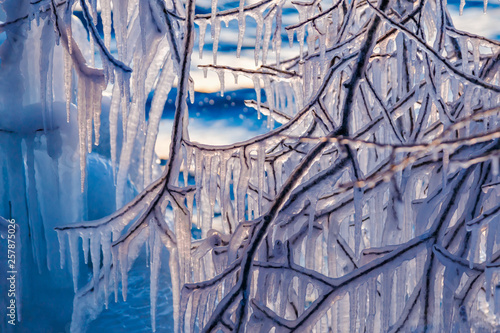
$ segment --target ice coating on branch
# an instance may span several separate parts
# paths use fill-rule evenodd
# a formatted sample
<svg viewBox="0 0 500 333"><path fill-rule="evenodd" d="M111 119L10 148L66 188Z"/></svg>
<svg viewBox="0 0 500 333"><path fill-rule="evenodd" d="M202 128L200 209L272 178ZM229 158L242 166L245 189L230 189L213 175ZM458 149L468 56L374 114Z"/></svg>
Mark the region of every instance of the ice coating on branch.
<svg viewBox="0 0 500 333"><path fill-rule="evenodd" d="M409 331L446 322L476 323L481 301L473 292L462 309L452 301L470 277L485 274L471 290L483 289L497 300L493 287L498 281L494 269L484 268L494 257L498 241L493 223L495 199L480 191L482 185L496 183L497 140L498 77L490 59L498 50L498 45L459 31L449 24L445 9L439 18L435 16L444 7L432 1L421 7L397 3L377 13L372 2L294 2L300 21L286 29L291 45L296 31L298 47L285 54L281 48L282 1L264 1L245 6L244 0L227 11L217 11L217 1L211 2L212 13L196 15L201 58L207 23L211 24L215 64L223 21L237 20L239 29L235 55L240 56L248 15L255 20L255 63L263 66L251 69L222 66L209 66L218 74L223 94L225 73L248 76L254 84L256 101L245 102L267 117L269 132L241 142L215 146L189 141L187 95L193 100L193 85L188 72L180 72L183 52L190 56L190 47L179 47L190 36L185 23L193 21L188 2L156 2L149 8L147 2L106 0L101 3L105 46L109 46L108 32L115 30L119 60L134 70L126 72L102 51L98 38L94 38L103 64L103 70L82 66L75 55L77 43L67 48L78 80L77 95L82 182L85 177L85 156L94 139L99 143L100 93L115 78L109 113L111 157L117 185L117 213L97 221L78 223L58 232L68 239L74 279L78 274L77 238L82 237L85 260L93 263L91 285L107 299L109 277L117 298L119 279L126 299L128 274L143 245L148 249L151 321L153 331L161 315L158 311L161 251L168 249L176 331L205 330L281 330L286 324L294 331ZM175 109L183 114L173 131L176 142L165 171L152 184L154 147L163 107L176 75L187 80ZM137 185L139 194L131 203L125 203L124 191L129 182ZM50 95L50 70L45 61L41 69L46 70L45 95ZM413 17L421 17L422 33L415 34ZM154 93L146 124L145 103L153 89ZM124 129L124 143L117 142L120 118ZM245 304L248 317L240 317L239 304ZM275 65L268 58L271 46L276 54ZM70 77L65 86L66 97L72 88ZM65 78L72 71L65 63ZM425 308L424 296L429 298L429 308ZM421 279L429 276L429 288ZM272 131L275 119L281 125ZM436 272L444 272L444 283ZM44 116L49 119L50 104Z"/></svg>

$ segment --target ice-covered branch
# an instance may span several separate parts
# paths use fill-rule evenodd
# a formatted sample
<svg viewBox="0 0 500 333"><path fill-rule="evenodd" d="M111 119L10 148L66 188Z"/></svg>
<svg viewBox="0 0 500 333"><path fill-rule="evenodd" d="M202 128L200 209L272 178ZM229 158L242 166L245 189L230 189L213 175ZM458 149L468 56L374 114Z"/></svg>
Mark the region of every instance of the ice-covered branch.
<svg viewBox="0 0 500 333"><path fill-rule="evenodd" d="M493 221L498 215L497 191L499 150L497 69L500 44L453 28L444 4L433 0L416 4L386 0L375 3L362 0L327 3L321 1L293 2L300 20L282 28L283 2L266 0L218 12L217 1L211 2L212 13L195 15L195 1L164 1L131 2L124 8L115 0L112 8L102 7L106 23L105 41L114 26L120 63L135 65L130 82L120 79L113 89L111 127L115 139L120 109L126 138L120 155L112 144L113 165L119 155L118 192L123 192L134 151L140 151L138 172L146 189L112 215L99 220L58 227L62 249L69 243L69 253L74 260L80 238L93 263L93 278L87 293L99 292L108 276L121 281L124 299L127 293L127 274L143 245L150 255L152 323L155 327L160 250L169 250L176 331L328 331L403 331L435 325L437 331L463 314L475 316L485 304L476 294L483 285L487 295L497 297L492 285L498 281L497 267L498 227ZM214 62L198 67L218 73L223 92L226 72L251 78L257 97L244 103L268 117L268 132L243 141L219 146L189 140L187 95L192 92L190 61L197 27L201 53L208 23L212 28ZM255 69L215 64L222 22L239 21L235 57L239 57L248 17L255 18ZM159 179L153 180L154 145L167 96L177 76L177 92L168 161ZM88 88L86 79L94 72L104 84L105 72L87 66L75 43L71 61L83 79L79 90ZM91 35L107 61L112 62L92 20L96 10L80 0ZM290 42L297 45L287 60L280 60L281 33L288 32ZM150 92L154 92L144 143L139 139L146 126L142 113ZM64 45L73 45L62 22L59 28ZM270 66L265 58L272 48L277 60ZM84 129L96 118L86 116L79 121ZM78 290L79 267L73 262L75 286ZM89 131L80 140L88 145ZM78 105L89 105L81 95ZM282 125L272 130L274 120ZM113 23L107 10L113 10ZM443 309L433 307L442 301Z"/></svg>

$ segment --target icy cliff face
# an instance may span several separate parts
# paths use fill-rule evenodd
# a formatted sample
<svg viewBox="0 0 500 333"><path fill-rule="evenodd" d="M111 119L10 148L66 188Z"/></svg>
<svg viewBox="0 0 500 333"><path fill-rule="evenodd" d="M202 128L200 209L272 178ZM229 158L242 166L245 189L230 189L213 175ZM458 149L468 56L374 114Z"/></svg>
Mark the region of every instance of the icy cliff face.
<svg viewBox="0 0 500 333"><path fill-rule="evenodd" d="M57 42L53 21L46 18L47 7L32 8L27 1L3 1L2 43L0 47L0 163L0 215L9 219L14 219L18 228L15 235L17 282L16 298L19 323L14 327L2 320L1 332L8 329L35 330L62 330L71 315L71 279L68 273L60 272L61 261L58 238L54 228L70 222L101 217L113 212L115 207L115 192L113 174L110 163L100 148L88 156L82 155L82 159L89 159L87 169L90 177L82 192L81 181L77 108L72 100L68 100L65 92L64 63L64 47ZM72 18L72 38L85 50L81 56L90 60L90 49L85 29L78 19ZM1 278L5 280L7 272L7 255L0 259L2 269ZM109 98L103 97L103 117L109 116ZM108 143L107 153L109 157L109 125L101 132ZM7 254L7 234L2 233L2 249ZM125 195L129 201L133 195L133 188L128 186ZM2 283L0 292L7 297L7 284ZM31 15L39 11L38 23ZM120 143L122 131L117 136ZM2 301L9 299L2 296Z"/></svg>
<svg viewBox="0 0 500 333"><path fill-rule="evenodd" d="M160 0L45 1L35 3L4 1L6 39L2 45L1 64L2 141L4 196L13 202L11 211L3 207L2 216L17 215L31 233L23 236L31 247L36 268L52 267L56 234L60 248L60 264L71 271L75 295L71 331L82 331L112 298L125 300L138 257L148 264L151 329L157 329L157 303L163 304L166 293L159 293L167 264L170 272L175 331L408 331L496 330L500 308L498 219L499 109L499 43L454 28L444 2L359 1L291 2L272 0L238 4L222 11L214 0L209 14L197 14L194 0L165 2ZM239 143L216 146L191 141L189 135L189 99L194 100L194 84L190 74L192 52L197 42L201 54L209 24L214 63L199 67L217 73L223 94L227 73L250 78L256 90L256 100L246 103L268 119L269 132ZM251 23L255 69L216 64L222 24L238 23L235 58L241 54ZM175 84L177 90L168 161L161 175L153 176L154 146L167 95ZM96 179L105 186L115 183L117 188L96 202L86 196L96 190ZM71 19L78 8L88 32L90 54L86 54L87 37ZM282 58L282 34L296 47L294 56ZM283 23L284 10L296 10L299 22ZM154 92L146 123L146 104L149 93ZM141 191L133 198L128 197L132 186ZM64 197L69 205L53 209ZM103 141L110 148L95 148ZM113 31L117 49L111 47ZM82 277L89 268L91 279ZM28 57L27 48L37 53Z"/></svg>

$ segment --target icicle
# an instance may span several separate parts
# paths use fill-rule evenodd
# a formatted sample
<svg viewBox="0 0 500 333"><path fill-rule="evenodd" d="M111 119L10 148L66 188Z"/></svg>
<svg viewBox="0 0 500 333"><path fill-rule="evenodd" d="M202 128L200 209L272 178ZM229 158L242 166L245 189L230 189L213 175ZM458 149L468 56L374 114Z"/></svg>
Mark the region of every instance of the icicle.
<svg viewBox="0 0 500 333"><path fill-rule="evenodd" d="M217 58L218 46L220 34L221 27L220 22L217 18L211 23L212 25L212 30L213 38L212 36L213 42L213 62L215 66L217 63Z"/></svg>
<svg viewBox="0 0 500 333"><path fill-rule="evenodd" d="M372 66L374 69L372 70L373 82L373 86L375 91L380 95L381 93L380 88L381 90L382 84L382 72L380 67L382 66L380 63L379 59L374 59Z"/></svg>
<svg viewBox="0 0 500 333"><path fill-rule="evenodd" d="M184 186L188 186L189 174L191 163L192 148L187 145L183 145L182 147L183 151L183 176Z"/></svg>
<svg viewBox="0 0 500 333"><path fill-rule="evenodd" d="M206 20L202 19L202 20L197 21L199 28L199 58L202 59L203 53L203 49L205 41L205 36L207 24ZM206 74L205 77L206 79Z"/></svg>
<svg viewBox="0 0 500 333"><path fill-rule="evenodd" d="M149 7L148 2L144 1L139 1L139 17L141 42L142 50L142 54L144 55L148 54L147 47L147 32L146 25L149 20L148 14L151 9Z"/></svg>
<svg viewBox="0 0 500 333"><path fill-rule="evenodd" d="M224 224L225 220L228 224L230 223L227 219L226 214L228 203L225 196L229 194L229 182L230 174L228 177L228 163L230 159L230 156L225 150L220 157L220 203L219 201L221 211L222 221Z"/></svg>
<svg viewBox="0 0 500 333"><path fill-rule="evenodd" d="M151 318L151 323L153 332L157 331L156 330L156 310L158 290L158 284L160 268L161 264L160 255L162 247L161 242L158 235L157 236L156 228L154 225L150 227L150 243L149 241L151 256L151 262L150 269L151 273L150 282L150 296Z"/></svg>
<svg viewBox="0 0 500 333"><path fill-rule="evenodd" d="M191 104L194 104L195 100L195 95L194 80L189 79L188 82L188 86L189 96Z"/></svg>
<svg viewBox="0 0 500 333"><path fill-rule="evenodd" d="M235 196L237 204L236 203L238 221L241 222L245 220L245 200L249 181L250 171L247 163L250 163L250 158L247 149L244 147L239 149L240 171L239 175L237 178L237 195Z"/></svg>
<svg viewBox="0 0 500 333"><path fill-rule="evenodd" d="M455 292L459 286L463 271L459 265L457 265L446 256L444 254L445 249L438 245L434 245L433 251L436 256L439 260L445 267L444 274L444 282L442 292L442 318L445 323L451 322L453 310L454 296Z"/></svg>
<svg viewBox="0 0 500 333"><path fill-rule="evenodd" d="M40 11L38 10L34 10L34 14L36 21L37 26L40 26Z"/></svg>
<svg viewBox="0 0 500 333"><path fill-rule="evenodd" d="M86 102L86 130L85 130L87 137L86 136L87 152L90 154L92 150L92 124L94 108L93 109L94 103L94 98L95 96L93 90L94 83L90 80L86 80L85 85L86 83L86 92L85 96Z"/></svg>
<svg viewBox="0 0 500 333"><path fill-rule="evenodd" d="M367 301L368 303L367 294L367 284L365 283L360 286L358 290L359 310L359 318L360 323L359 332L366 332L366 327L365 327L367 312L366 314Z"/></svg>
<svg viewBox="0 0 500 333"><path fill-rule="evenodd" d="M125 135L125 139L122 147L117 177L116 198L116 207L119 208L123 206L124 196L129 167L132 159L132 154L136 141L136 136L139 129L139 123L142 112L139 102L133 102L131 108Z"/></svg>
<svg viewBox="0 0 500 333"><path fill-rule="evenodd" d="M104 41L105 45L108 50L110 49L111 35L111 15L110 0L101 0L101 11L102 9L101 15L104 37Z"/></svg>
<svg viewBox="0 0 500 333"><path fill-rule="evenodd" d="M305 26L303 25L297 29L297 40L299 41L299 45L300 51L299 50L300 60L303 60L304 50L304 46L305 30Z"/></svg>
<svg viewBox="0 0 500 333"><path fill-rule="evenodd" d="M84 193L84 188L86 173L86 111L86 97L85 95L86 85L83 78L79 78L78 83L78 96L77 100L78 106L78 116L79 138L80 167L81 175L81 192Z"/></svg>
<svg viewBox="0 0 500 333"><path fill-rule="evenodd" d="M191 192L187 194L186 195L186 205L190 212L193 212L194 198L194 194L195 193Z"/></svg>
<svg viewBox="0 0 500 333"><path fill-rule="evenodd" d="M60 268L63 269L65 265L65 259L66 247L66 243L64 239L65 234L62 233L64 232L58 231L57 230L57 235L59 243L60 259Z"/></svg>
<svg viewBox="0 0 500 333"><path fill-rule="evenodd" d="M100 135L100 128L101 122L100 118L101 112L101 107L102 89L99 85L95 84L93 86L93 102L94 102L92 106L93 110L94 129L95 141L95 146L99 145Z"/></svg>
<svg viewBox="0 0 500 333"><path fill-rule="evenodd" d="M91 49L90 54L91 52L91 56L90 63L91 67L95 67L95 44L93 35L90 32L89 34L89 41Z"/></svg>
<svg viewBox="0 0 500 333"><path fill-rule="evenodd" d="M120 102L121 98L119 85L115 84L113 87L111 102L109 113L109 120L110 142L110 152L112 165L113 177L116 183L116 168L117 146L117 142L118 120L118 115L120 106Z"/></svg>
<svg viewBox="0 0 500 333"><path fill-rule="evenodd" d="M354 251L355 255L359 258L361 240L362 220L362 207L363 192L362 188L355 187L353 190L354 199L354 209L355 211L354 216L355 238L355 247Z"/></svg>
<svg viewBox="0 0 500 333"><path fill-rule="evenodd" d="M358 291L358 289L354 289L349 292L349 323L350 327L349 332L356 332L357 315L358 299L357 295Z"/></svg>
<svg viewBox="0 0 500 333"><path fill-rule="evenodd" d="M113 290L115 298L115 303L118 302L118 254L116 248L111 248L112 252L113 273Z"/></svg>
<svg viewBox="0 0 500 333"><path fill-rule="evenodd" d="M259 65L258 64L259 54L261 46L262 35L263 25L263 18L261 13L255 13L257 14L252 17L255 19L256 23L256 34L255 41L254 54L255 66Z"/></svg>
<svg viewBox="0 0 500 333"><path fill-rule="evenodd" d="M64 75L65 93L66 105L67 121L69 124L70 118L70 112L72 89L72 61L70 56L66 50L63 51L64 57Z"/></svg>
<svg viewBox="0 0 500 333"><path fill-rule="evenodd" d="M86 237L88 236L82 233L81 235L82 241L82 247L84 255L84 261L86 265L88 264L89 248L89 238Z"/></svg>
<svg viewBox="0 0 500 333"><path fill-rule="evenodd" d="M487 12L488 0L483 0L483 13L486 13Z"/></svg>
<svg viewBox="0 0 500 333"><path fill-rule="evenodd" d="M466 38L462 37L463 38L459 38L460 51L462 55L462 70L464 73L468 73L468 43ZM463 1L465 0L460 0Z"/></svg>
<svg viewBox="0 0 500 333"><path fill-rule="evenodd" d="M97 25L98 21L97 10L97 0L91 0L90 3L91 9L92 23L95 25Z"/></svg>
<svg viewBox="0 0 500 333"><path fill-rule="evenodd" d="M171 276L172 281L176 281L172 283L173 314L174 318L181 318L181 323L183 319L180 313L180 285L179 287L181 277L179 276L179 272L178 251L174 246L170 251L169 265ZM174 324L174 332L180 332L179 325L179 321L175 319Z"/></svg>
<svg viewBox="0 0 500 333"><path fill-rule="evenodd" d="M471 269L473 268L473 264L475 260L477 249L479 243L479 239L480 235L478 231L478 228L474 228L471 232L471 243L469 259L469 268Z"/></svg>
<svg viewBox="0 0 500 333"><path fill-rule="evenodd" d="M128 249L128 245L121 245L118 250L120 270L121 275L122 287L122 296L124 301L128 300L127 299L128 285L128 253L127 255Z"/></svg>
<svg viewBox="0 0 500 333"><path fill-rule="evenodd" d="M263 200L262 202L264 189L265 171L265 145L263 144L259 144L257 148L258 162L258 214L260 215L262 211L263 207Z"/></svg>
<svg viewBox="0 0 500 333"><path fill-rule="evenodd" d="M70 55L73 53L72 46L73 41L72 34L71 25L67 25L66 32L67 37L68 35L68 51ZM71 18L69 21L71 22ZM71 16L70 14L69 16Z"/></svg>
<svg viewBox="0 0 500 333"><path fill-rule="evenodd" d="M197 149L195 151L195 175L196 193L195 200L196 204L197 216L197 223L198 227L201 226L201 197L202 177L203 159L202 152Z"/></svg>
<svg viewBox="0 0 500 333"><path fill-rule="evenodd" d="M52 117L51 114L51 106L53 101L52 88L52 71L51 69L54 44L54 33L50 24L47 20L43 26L41 36L44 39L45 43L41 43L40 48L39 66L40 86L40 90L42 109L43 130L46 131L51 128Z"/></svg>
<svg viewBox="0 0 500 333"><path fill-rule="evenodd" d="M308 220L308 229L306 249L306 267L310 269L314 269L314 246L316 238L313 234L314 224L314 220L317 202L317 197L312 197L314 198L309 198L309 202L310 206Z"/></svg>
<svg viewBox="0 0 500 333"><path fill-rule="evenodd" d="M497 176L499 173L499 168L500 156L497 156L493 155L491 159L491 168L493 176Z"/></svg>
<svg viewBox="0 0 500 333"><path fill-rule="evenodd" d="M159 126L165 103L175 78L175 73L173 69L173 62L170 56L168 54L167 56L158 80L152 102L149 114L148 126L144 148L144 183L149 184L152 180L152 168L154 151L154 147L159 130Z"/></svg>
<svg viewBox="0 0 500 333"><path fill-rule="evenodd" d="M479 48L480 44L480 40L476 39L471 39L473 56L474 66L474 72L475 76L479 76L480 58L480 53Z"/></svg>
<svg viewBox="0 0 500 333"><path fill-rule="evenodd" d="M209 172L209 177L208 182L209 186L208 190L210 207L211 211L211 218L213 218L213 214L216 200L217 190L217 181L219 173L219 163L220 157L217 155L219 154L215 154L211 156L209 167L208 169L210 173Z"/></svg>
<svg viewBox="0 0 500 333"><path fill-rule="evenodd" d="M375 319L376 313L377 291L377 278L373 278L369 280L368 285L368 289L369 307L367 320L366 327L366 332L374 332Z"/></svg>
<svg viewBox="0 0 500 333"><path fill-rule="evenodd" d="M191 220L189 214L185 214L183 210L179 209L176 205L173 208L174 213L175 229L176 240L178 245L180 261L179 260L180 272L180 278L179 280L181 284L192 279L190 274L191 268L191 236L192 238L191 229Z"/></svg>
<svg viewBox="0 0 500 333"><path fill-rule="evenodd" d="M101 237L102 261L103 276L104 292L104 303L107 310L109 301L108 300L110 292L109 291L109 279L111 271L111 263L112 259L111 248L111 233L104 229L101 233Z"/></svg>
<svg viewBox="0 0 500 333"><path fill-rule="evenodd" d="M73 280L74 292L76 293L78 289L79 265L78 239L78 236L71 233L68 233L68 238L70 253L72 269L72 276Z"/></svg>
<svg viewBox="0 0 500 333"><path fill-rule="evenodd" d="M447 184L447 179L449 167L449 152L445 149L443 149L443 169L442 173L443 181L443 189L446 188Z"/></svg>
<svg viewBox="0 0 500 333"><path fill-rule="evenodd" d="M404 65L404 48L405 44L404 41L405 41L403 33L399 33L396 38L396 50L395 50L397 54L396 60L397 66L397 72L396 74L399 79L398 80L397 86L396 88L398 93L396 94L398 97L403 95L403 89L404 85L403 80L404 76L401 74L405 72Z"/></svg>
<svg viewBox="0 0 500 333"><path fill-rule="evenodd" d="M217 69L216 71L219 78L220 84L220 91L221 97L224 96L225 84L225 73L223 69Z"/></svg>
<svg viewBox="0 0 500 333"><path fill-rule="evenodd" d="M326 59L326 48L327 38L324 34L319 36L319 40L320 46L319 44L320 50L320 60L318 65L320 66L320 72L322 78L324 73L328 70L329 66L328 61L324 60Z"/></svg>
<svg viewBox="0 0 500 333"><path fill-rule="evenodd" d="M204 168L202 185L201 204L202 222L201 226L202 232L202 237L205 237L204 232L210 230L212 227L212 218L213 216L211 208L211 197L210 188L212 168L212 162L214 158L214 154L211 152L206 152L204 159ZM215 198L215 192L214 195Z"/></svg>
<svg viewBox="0 0 500 333"><path fill-rule="evenodd" d="M101 253L100 244L101 236L99 232L95 232L97 233L92 234L90 238L90 253L92 261L93 273L93 284L95 299L97 305L97 299L99 292L100 265L100 251Z"/></svg>
<svg viewBox="0 0 500 333"><path fill-rule="evenodd" d="M289 47L292 48L293 46L293 42L295 30L291 29L286 30L287 32L289 43Z"/></svg>
<svg viewBox="0 0 500 333"><path fill-rule="evenodd" d="M492 291L491 289L492 285L493 274L493 270L486 267L484 272L485 282L485 287L484 285L485 291L485 297L487 302L489 302L491 297Z"/></svg>
<svg viewBox="0 0 500 333"><path fill-rule="evenodd" d="M500 284L497 284L495 288L495 311L495 315L497 315L497 317L500 313Z"/></svg>
<svg viewBox="0 0 500 333"><path fill-rule="evenodd" d="M462 16L463 14L463 10L465 6L465 0L460 0L459 15Z"/></svg>
<svg viewBox="0 0 500 333"><path fill-rule="evenodd" d="M382 331L387 331L390 323L391 311L392 288L393 280L393 273L390 271L384 271L382 278L382 288L381 292L382 296L382 305L381 303L382 311L382 316L381 314L382 322Z"/></svg>
<svg viewBox="0 0 500 333"><path fill-rule="evenodd" d="M211 18L210 22L211 26L211 36L213 40L218 33L220 33L217 30L216 25L219 25L219 22L216 21L217 17L217 7L218 1L216 0L211 0Z"/></svg>
<svg viewBox="0 0 500 333"><path fill-rule="evenodd" d="M245 0L240 0L238 18L238 37L237 46L236 57L240 59L242 45L245 32L246 24L245 18L244 7Z"/></svg>
<svg viewBox="0 0 500 333"><path fill-rule="evenodd" d="M264 87L266 94L267 102L270 116L267 119L267 127L272 130L273 124L274 126L273 119L274 119L272 115L274 110L276 106L275 101L275 93L274 86L270 79L266 76L263 77L264 83Z"/></svg>
<svg viewBox="0 0 500 333"><path fill-rule="evenodd" d="M261 119L261 96L260 77L257 75L253 75L252 78L256 95L257 106L258 114L258 119Z"/></svg>
<svg viewBox="0 0 500 333"><path fill-rule="evenodd" d="M262 56L262 64L265 65L266 63L267 56L269 49L269 45L271 37L273 25L273 16L269 15L266 19L265 22L265 26L263 39Z"/></svg>
<svg viewBox="0 0 500 333"><path fill-rule="evenodd" d="M276 64L279 68L280 62L280 57L282 38L281 39L282 18L282 10L280 6L276 15L276 24L275 33L273 37L273 48L275 52L276 58ZM324 47L326 50L326 45ZM325 38L325 42L326 44L326 40Z"/></svg>

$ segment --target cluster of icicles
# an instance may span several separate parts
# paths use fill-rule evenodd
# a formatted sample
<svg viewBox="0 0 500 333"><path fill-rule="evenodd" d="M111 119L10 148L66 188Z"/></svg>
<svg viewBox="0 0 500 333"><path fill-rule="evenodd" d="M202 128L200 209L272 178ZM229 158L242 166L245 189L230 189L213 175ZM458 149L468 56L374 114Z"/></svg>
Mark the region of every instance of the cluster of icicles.
<svg viewBox="0 0 500 333"><path fill-rule="evenodd" d="M405 331L419 327L431 331L492 327L499 324L500 298L498 204L499 118L500 76L497 63L500 43L454 29L443 2L390 2L391 11L380 11L365 1L293 2L301 22L282 28L281 17L286 1L266 0L218 13L216 0L209 15L196 15L201 55L206 27L210 23L214 50L214 64L203 68L217 71L223 91L225 73L249 76L255 84L256 100L246 102L269 118L270 132L229 146L211 146L193 142L184 134L181 149L175 153L172 173L185 173L170 183L165 174L154 181L152 173L153 150L166 97L179 71L183 49L185 15L182 2L113 0L113 27L110 0L99 1L104 29L104 43L95 30L97 1L78 1L89 26L92 47L98 47L103 70L87 65L71 37L70 17L75 0L55 8L49 16L57 25L67 52L65 67L68 103L72 101L71 73L78 76L77 98L82 178L84 185L86 152L92 147L92 128L98 144L101 91L114 82L110 114L111 152L113 170L117 169L117 212L101 220L68 225L57 229L61 246L61 265L69 248L77 301L104 299L106 306L112 289L118 301L118 283L126 300L128 273L143 246L147 249L151 273L150 288L152 327L155 331L160 254L164 247L170 252L175 331L197 331L207 326L229 332L243 325L247 331L333 331L348 332ZM257 21L255 60L262 65L256 70L215 65L221 22L237 20L240 28L236 56L240 56L247 16ZM144 190L132 201L123 205L122 195L137 146L141 153ZM281 32L287 30L291 45L295 35L300 46L296 58L280 60ZM84 287L78 286L80 242L86 263L90 254L94 278ZM263 234L267 214L290 185L294 188L279 207L279 212ZM349 104L348 136L328 136L342 124L344 106ZM311 166L295 180L290 177L301 162L311 158ZM125 139L119 155L116 139L120 114ZM109 52L112 27L116 36L118 55L116 60ZM147 95L154 90L148 124L144 116ZM251 260L250 275L241 276L244 260ZM367 56L360 53L369 38L375 38ZM47 12L51 2L42 1L35 12ZM192 223L201 230L201 240L192 238ZM260 245L250 259L245 256L257 240ZM277 61L269 65L268 54L272 46ZM248 303L248 313L239 311L239 301ZM242 291L243 279L249 279L248 295ZM314 147L327 141L326 148L316 153ZM358 71L361 56L369 61ZM188 186L189 176L194 176L195 186ZM261 86L267 101L261 102Z"/></svg>

